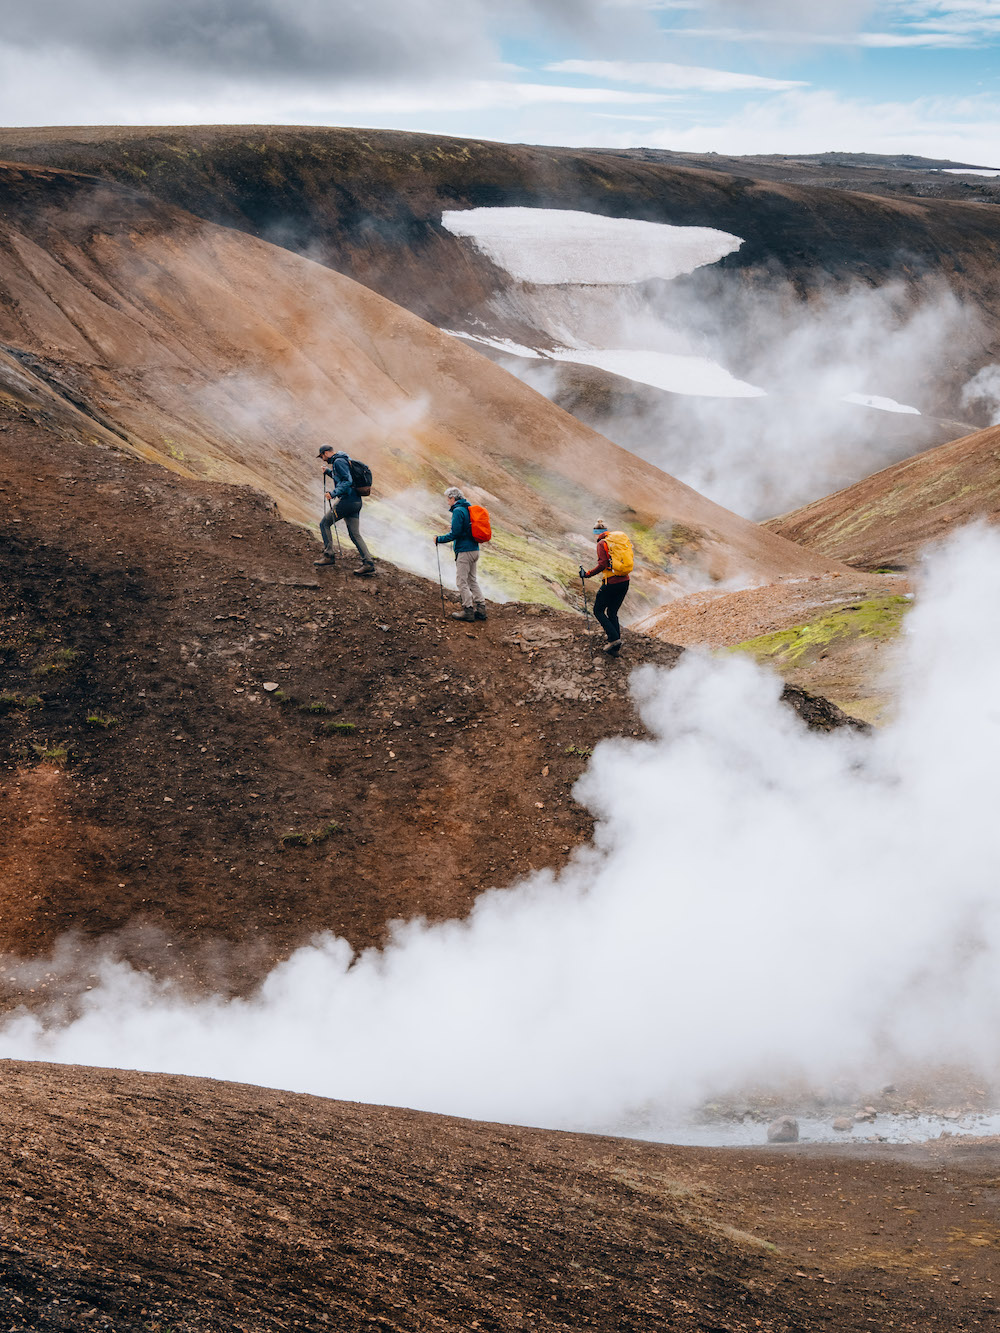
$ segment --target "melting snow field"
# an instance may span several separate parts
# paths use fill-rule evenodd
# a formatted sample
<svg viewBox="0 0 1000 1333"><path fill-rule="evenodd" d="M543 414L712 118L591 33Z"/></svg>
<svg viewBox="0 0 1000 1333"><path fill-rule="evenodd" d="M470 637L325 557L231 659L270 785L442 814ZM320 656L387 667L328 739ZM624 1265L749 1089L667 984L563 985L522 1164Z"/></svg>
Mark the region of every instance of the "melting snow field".
<svg viewBox="0 0 1000 1333"><path fill-rule="evenodd" d="M518 281L534 285L626 285L654 278L672 279L718 261L741 247L743 238L710 228L673 226L573 211L519 207L444 211L441 224L453 234L469 238L481 251Z"/></svg>
<svg viewBox="0 0 1000 1333"><path fill-rule="evenodd" d="M942 169L942 174L949 174L975 176L991 178L995 178L1000 177L1000 169L970 169L961 168L957 169Z"/></svg>
<svg viewBox="0 0 1000 1333"><path fill-rule="evenodd" d="M596 350L557 348L551 354L552 359L597 367L634 381L677 394L721 398L765 396L765 391L738 379L719 364L704 356L671 354L653 351L621 349Z"/></svg>
<svg viewBox="0 0 1000 1333"><path fill-rule="evenodd" d="M844 396L843 401L879 410L897 413L921 415L918 408L899 403L892 398L855 393Z"/></svg>
<svg viewBox="0 0 1000 1333"><path fill-rule="evenodd" d="M542 353L506 339L460 333L454 335L509 354L534 359L559 361L596 367L638 383L681 395L722 398L765 396L765 391L738 379L719 364L704 356L671 354L647 350L624 349L556 348Z"/></svg>

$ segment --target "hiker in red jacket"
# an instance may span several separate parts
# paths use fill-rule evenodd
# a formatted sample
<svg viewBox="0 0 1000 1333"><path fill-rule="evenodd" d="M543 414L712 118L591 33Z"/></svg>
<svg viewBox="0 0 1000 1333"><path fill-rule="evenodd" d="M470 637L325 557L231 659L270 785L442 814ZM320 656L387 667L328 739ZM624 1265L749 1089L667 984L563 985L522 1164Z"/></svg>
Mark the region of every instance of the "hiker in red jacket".
<svg viewBox="0 0 1000 1333"><path fill-rule="evenodd" d="M581 579L593 577L599 573L604 577L594 602L593 611L608 639L603 651L616 656L622 646L621 632L618 615L619 610L629 590L630 579L628 573L615 574L607 538L609 529L605 523L598 521L593 529L597 544L597 564L593 570L585 571L581 565L579 571Z"/></svg>

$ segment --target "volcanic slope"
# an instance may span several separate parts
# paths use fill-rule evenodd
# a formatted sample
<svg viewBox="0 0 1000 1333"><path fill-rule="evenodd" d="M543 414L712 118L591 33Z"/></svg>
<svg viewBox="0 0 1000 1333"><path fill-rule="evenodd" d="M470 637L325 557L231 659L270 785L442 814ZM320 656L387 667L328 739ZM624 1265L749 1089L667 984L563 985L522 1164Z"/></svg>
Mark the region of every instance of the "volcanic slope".
<svg viewBox="0 0 1000 1333"><path fill-rule="evenodd" d="M630 664L673 664L680 650L633 634L617 664L599 652L583 615L512 603L490 607L490 620L472 625L443 618L438 587L384 563L376 580L356 580L346 559L332 569L313 570L317 546L301 527L281 521L269 496L248 488L188 480L117 449L53 433L42 414L0 406L0 942L11 996L43 985L45 969L22 968L14 959L37 957L73 931L81 938L63 949L63 969L89 954L77 944L124 931L119 947L135 961L169 962L217 985L215 944L238 968L235 984L247 986L316 930L329 929L359 947L380 943L392 918L461 916L483 889L505 886L533 868L558 865L591 833L591 818L570 796L592 746L604 736L642 732L627 689ZM842 721L836 710L796 695L792 700L816 726ZM179 947L165 954L161 935Z"/></svg>
<svg viewBox="0 0 1000 1333"><path fill-rule="evenodd" d="M86 171L138 187L200 216L272 241L348 275L440 327L531 352L502 362L587 425L730 507L755 518L784 512L900 459L987 423L983 405L963 400L962 389L983 366L1000 358L1000 210L982 204L866 193L872 171L846 168L829 189L821 173L774 181L757 161L697 161L656 154L541 147L385 131L327 128L203 127L95 127L0 130L0 152L27 161ZM533 287L516 281L470 238L453 234L443 223L444 212L497 207L579 211L610 217L724 231L744 241L734 253L669 282L656 279L597 291L592 287ZM863 311L903 323L937 303L963 330L916 353L895 358L888 337L873 362L842 336L844 299L854 321ZM790 334L829 319L823 338L844 374L826 375L826 361L806 375L788 373ZM708 462L721 437L750 443L757 465L753 487L735 486ZM765 392L767 397L729 397L729 389L706 387L701 358ZM801 464L798 438L810 435L823 464L813 479L794 475ZM888 415L869 404L840 401L847 392L892 399L920 410ZM769 469L776 442L784 440L792 467ZM602 353L637 344L652 357ZM610 379L607 373L632 366L638 379ZM665 349L690 357L686 368L659 354ZM588 364L594 348L603 371Z"/></svg>
<svg viewBox="0 0 1000 1333"><path fill-rule="evenodd" d="M1000 427L994 426L925 452L875 474L850 487L767 523L772 530L832 558L866 570L887 566L904 569L915 562L922 547L962 525L979 518L992 522L1000 521Z"/></svg>
<svg viewBox="0 0 1000 1333"><path fill-rule="evenodd" d="M0 1119L5 1147L0 1313L10 1333L77 1333L82 1327L116 1333L269 1333L293 1328L455 1333L594 1329L609 1333L820 1333L868 1333L873 1328L925 1333L996 1329L998 1143L939 1143L925 1150L890 1147L713 1151L493 1125L204 1080L4 1061L0 1083Z"/></svg>
<svg viewBox="0 0 1000 1333"><path fill-rule="evenodd" d="M618 217L719 229L744 238L744 246L692 281L723 282L736 319L742 290L783 277L803 291L859 279L874 286L898 278L916 291L929 274L943 274L960 297L981 312L1000 347L1000 209L936 199L892 199L864 193L867 173L857 172L858 191L755 177L755 162L725 158L723 170L653 154L513 145L404 132L336 128L199 126L31 128L0 129L0 151L12 159L89 172L142 188L193 213L308 253L441 326L475 329L476 311L507 286L506 274L440 224L443 210L504 205L583 210ZM856 178L846 170L838 178L849 183Z"/></svg>
<svg viewBox="0 0 1000 1333"><path fill-rule="evenodd" d="M756 580L827 572L831 564L720 508L587 428L478 354L351 280L261 240L199 220L124 188L64 172L0 165L0 379L18 399L50 404L53 392L92 419L141 455L187 475L254 483L275 497L284 516L308 521L318 511L317 445L332 441L372 463L378 498L366 515L384 554L433 570L428 534L442 526L440 490L457 483L488 504L495 521L493 584L521 598L559 602L592 544L581 536L596 517L632 528L646 577L639 582L633 610L661 602L678 578L703 582L735 575Z"/></svg>

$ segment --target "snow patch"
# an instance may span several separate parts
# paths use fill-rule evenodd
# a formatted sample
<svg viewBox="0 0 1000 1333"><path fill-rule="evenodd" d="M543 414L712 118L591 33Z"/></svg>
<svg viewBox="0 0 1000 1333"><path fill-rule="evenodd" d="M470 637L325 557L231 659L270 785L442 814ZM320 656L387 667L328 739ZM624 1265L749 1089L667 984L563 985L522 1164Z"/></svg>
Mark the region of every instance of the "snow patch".
<svg viewBox="0 0 1000 1333"><path fill-rule="evenodd" d="M679 226L603 216L579 211L514 207L486 207L443 212L442 225L453 234L468 238L497 265L519 281L534 285L627 285L655 278L672 279L713 263L741 248L744 239L712 228Z"/></svg>
<svg viewBox="0 0 1000 1333"><path fill-rule="evenodd" d="M919 409L911 406L899 403L891 398L864 394L853 393L843 396L843 401L883 411L907 414L921 415Z"/></svg>
<svg viewBox="0 0 1000 1333"><path fill-rule="evenodd" d="M722 366L706 357L632 349L599 349L579 347L558 347L544 352L524 347L508 339L448 330L454 336L512 355L538 360L558 361L595 367L635 382L680 395L725 398L766 396L766 391L738 379Z"/></svg>
<svg viewBox="0 0 1000 1333"><path fill-rule="evenodd" d="M639 383L680 395L721 398L752 397L767 396L764 390L738 379L722 366L705 356L672 354L646 350L556 348L551 354L552 359L596 367Z"/></svg>
<svg viewBox="0 0 1000 1333"><path fill-rule="evenodd" d="M942 174L948 174L974 176L990 178L995 178L1000 177L1000 169L942 169Z"/></svg>

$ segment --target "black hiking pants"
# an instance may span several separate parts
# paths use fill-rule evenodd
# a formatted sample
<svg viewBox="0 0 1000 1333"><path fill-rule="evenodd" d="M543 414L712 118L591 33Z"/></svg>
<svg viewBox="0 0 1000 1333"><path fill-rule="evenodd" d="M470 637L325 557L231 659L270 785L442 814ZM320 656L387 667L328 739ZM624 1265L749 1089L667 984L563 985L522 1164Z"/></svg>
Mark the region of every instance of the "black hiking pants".
<svg viewBox="0 0 1000 1333"><path fill-rule="evenodd" d="M612 584L603 583L595 598L593 612L603 629L609 642L617 642L621 636L618 612L629 589L629 580Z"/></svg>
<svg viewBox="0 0 1000 1333"><path fill-rule="evenodd" d="M360 533L359 515L361 506L358 502L356 507L349 503L343 506L348 512L341 512L341 502L327 510L320 523L320 530L325 551L331 556L335 554L334 539L332 531L335 521L339 518L344 521L349 536L365 564L374 564L369 550Z"/></svg>

